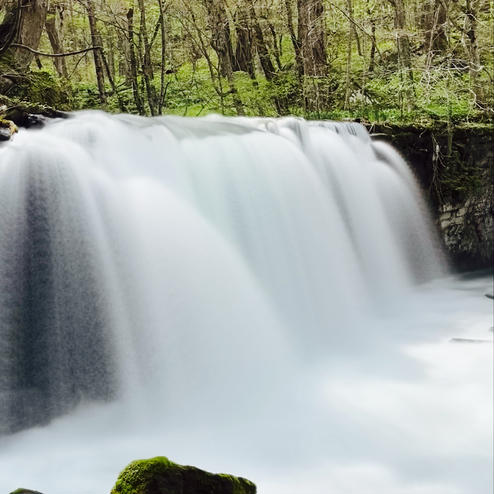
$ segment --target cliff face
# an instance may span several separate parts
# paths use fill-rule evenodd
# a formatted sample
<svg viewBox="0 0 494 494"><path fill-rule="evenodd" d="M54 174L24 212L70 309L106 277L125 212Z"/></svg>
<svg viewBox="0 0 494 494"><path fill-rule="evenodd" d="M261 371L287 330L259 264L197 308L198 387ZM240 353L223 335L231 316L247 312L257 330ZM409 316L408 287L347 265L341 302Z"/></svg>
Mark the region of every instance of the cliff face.
<svg viewBox="0 0 494 494"><path fill-rule="evenodd" d="M411 166L428 199L443 241L453 266L460 271L488 268L492 268L494 257L494 231L493 170L494 149L493 144L493 128L489 126L459 127L450 130L444 126L433 128L386 126L373 126L368 128L374 139L381 139L391 143L401 152Z"/></svg>

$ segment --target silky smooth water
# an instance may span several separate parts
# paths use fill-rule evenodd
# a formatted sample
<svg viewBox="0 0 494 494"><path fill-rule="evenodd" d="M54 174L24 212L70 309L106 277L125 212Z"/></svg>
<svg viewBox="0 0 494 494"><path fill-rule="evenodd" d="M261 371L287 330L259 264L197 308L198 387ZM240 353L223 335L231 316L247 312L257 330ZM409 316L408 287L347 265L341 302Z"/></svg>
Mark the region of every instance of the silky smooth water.
<svg viewBox="0 0 494 494"><path fill-rule="evenodd" d="M491 303L483 296L490 279L459 280L448 275L425 207L411 172L395 150L383 143L372 142L364 128L356 124L310 123L296 119L161 118L149 119L89 112L51 123L41 130L23 131L0 149L0 472L0 487L7 492L21 485L51 494L108 492L120 469L131 459L161 454L179 462L247 476L257 483L260 492L355 493L487 493L491 489L492 386ZM487 341L478 343L450 342L453 337Z"/></svg>

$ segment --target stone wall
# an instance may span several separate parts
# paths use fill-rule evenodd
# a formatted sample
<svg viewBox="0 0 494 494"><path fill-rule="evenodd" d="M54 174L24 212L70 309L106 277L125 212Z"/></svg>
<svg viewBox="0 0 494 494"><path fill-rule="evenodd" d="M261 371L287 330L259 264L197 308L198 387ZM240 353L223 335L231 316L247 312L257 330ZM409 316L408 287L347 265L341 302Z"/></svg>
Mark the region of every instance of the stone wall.
<svg viewBox="0 0 494 494"><path fill-rule="evenodd" d="M493 128L489 126L461 127L449 129L445 126L429 128L394 126L381 126L368 127L374 139L381 139L391 143L401 152L411 166L428 199L445 247L453 266L460 271L493 268L494 255L493 161L494 157Z"/></svg>

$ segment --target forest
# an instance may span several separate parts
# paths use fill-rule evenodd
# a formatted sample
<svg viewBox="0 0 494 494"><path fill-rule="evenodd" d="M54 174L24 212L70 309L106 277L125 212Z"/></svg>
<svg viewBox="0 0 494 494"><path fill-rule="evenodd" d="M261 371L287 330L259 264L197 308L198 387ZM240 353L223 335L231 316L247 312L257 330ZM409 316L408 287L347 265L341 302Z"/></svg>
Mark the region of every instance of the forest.
<svg viewBox="0 0 494 494"><path fill-rule="evenodd" d="M146 115L172 114L194 116L216 113L228 115L267 116L296 115L308 118L361 119L368 121L431 122L491 122L493 113L493 2L480 0L2 0L0 15L0 94L7 102L26 101L65 110L93 108Z"/></svg>

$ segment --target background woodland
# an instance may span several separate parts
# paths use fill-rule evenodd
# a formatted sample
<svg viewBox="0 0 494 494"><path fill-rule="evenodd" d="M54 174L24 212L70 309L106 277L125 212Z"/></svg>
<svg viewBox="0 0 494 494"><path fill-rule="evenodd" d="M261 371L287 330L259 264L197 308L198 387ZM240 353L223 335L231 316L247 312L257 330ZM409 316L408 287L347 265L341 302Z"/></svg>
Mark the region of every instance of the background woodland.
<svg viewBox="0 0 494 494"><path fill-rule="evenodd" d="M297 115L309 118L359 118L369 121L402 121L491 122L493 113L493 2L480 0L0 0L0 94L9 101L23 100L67 110L93 108L147 115L172 114L196 116L214 112L230 115Z"/></svg>

